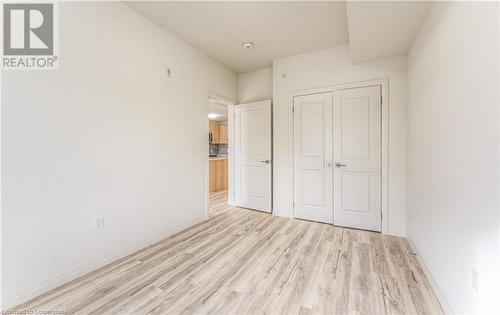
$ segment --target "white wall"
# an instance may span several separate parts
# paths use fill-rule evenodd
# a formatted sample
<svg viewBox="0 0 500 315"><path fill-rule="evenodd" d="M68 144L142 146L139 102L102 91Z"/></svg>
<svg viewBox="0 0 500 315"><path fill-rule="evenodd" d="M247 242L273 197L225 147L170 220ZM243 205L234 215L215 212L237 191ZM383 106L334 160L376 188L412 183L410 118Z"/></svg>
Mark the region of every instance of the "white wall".
<svg viewBox="0 0 500 315"><path fill-rule="evenodd" d="M273 69L274 68L270 67L238 75L238 99L239 103L245 103L265 100L272 99L273 93Z"/></svg>
<svg viewBox="0 0 500 315"><path fill-rule="evenodd" d="M250 72L244 73L238 75L238 104L248 103L272 99L273 91L273 68L269 67ZM229 157L229 169L228 178L229 182L228 193L228 200L230 204L235 204L234 199L233 167L234 168L232 155L230 152ZM233 146L232 136L233 138L233 107L229 107L228 116L229 114L229 152Z"/></svg>
<svg viewBox="0 0 500 315"><path fill-rule="evenodd" d="M375 79L389 78L389 233L397 235L405 235L406 213L406 81L407 74L406 69L407 64L406 57L399 57L384 59L367 63L352 65L348 46L336 46L336 47L274 61L273 67L274 77L273 81L274 135L274 160L273 169L274 173L273 210L275 215L293 217L292 203L293 189L292 174L292 167L293 159L290 151L289 134L291 130L290 120L289 93L293 91Z"/></svg>
<svg viewBox="0 0 500 315"><path fill-rule="evenodd" d="M4 71L2 83L2 298L4 305L15 303L48 289L180 228L204 218L206 209L207 111L207 90L237 100L237 78L235 74L122 4L109 2L75 3L62 2L60 6L60 69L56 71ZM105 229L94 231L94 217L98 215L104 215ZM166 66L172 67L172 78L166 76ZM193 148L197 156L190 156Z"/></svg>
<svg viewBox="0 0 500 315"><path fill-rule="evenodd" d="M412 239L440 289L453 310L458 313L486 312L499 313L492 306L499 296L500 289L494 281L494 271L499 269L500 263L494 255L498 252L499 214L498 205L499 191L498 177L499 161L499 144L498 131L499 125L498 66L498 3L442 2L433 5L417 36L409 54L408 169L408 235ZM480 271L480 294L476 295L472 289L472 267Z"/></svg>

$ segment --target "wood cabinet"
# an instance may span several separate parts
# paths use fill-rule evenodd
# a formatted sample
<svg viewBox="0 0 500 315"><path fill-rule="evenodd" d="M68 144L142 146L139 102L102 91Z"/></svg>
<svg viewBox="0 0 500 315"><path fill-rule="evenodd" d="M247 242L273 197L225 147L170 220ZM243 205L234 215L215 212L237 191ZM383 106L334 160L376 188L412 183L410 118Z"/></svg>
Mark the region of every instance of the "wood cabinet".
<svg viewBox="0 0 500 315"><path fill-rule="evenodd" d="M219 143L219 123L212 121L210 121L209 124L209 132L211 136L211 142L214 143Z"/></svg>
<svg viewBox="0 0 500 315"><path fill-rule="evenodd" d="M228 142L228 129L227 122L223 122L221 123L213 121L209 121L209 132L211 136L211 143L218 144L227 144Z"/></svg>
<svg viewBox="0 0 500 315"><path fill-rule="evenodd" d="M209 192L213 192L227 189L228 185L228 159L219 159L217 160L209 160Z"/></svg>
<svg viewBox="0 0 500 315"><path fill-rule="evenodd" d="M220 143L225 144L229 143L228 142L228 127L227 123L221 123L219 126L219 138Z"/></svg>

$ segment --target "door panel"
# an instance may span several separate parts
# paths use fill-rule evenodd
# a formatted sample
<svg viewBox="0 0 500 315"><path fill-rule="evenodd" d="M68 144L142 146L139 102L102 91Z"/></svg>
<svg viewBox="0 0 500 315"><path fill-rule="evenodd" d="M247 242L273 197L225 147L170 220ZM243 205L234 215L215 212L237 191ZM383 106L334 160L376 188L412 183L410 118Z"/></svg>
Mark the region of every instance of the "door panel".
<svg viewBox="0 0 500 315"><path fill-rule="evenodd" d="M334 180L334 221L335 225L378 231L381 231L381 93L379 86L358 88L334 91L334 159L335 163Z"/></svg>
<svg viewBox="0 0 500 315"><path fill-rule="evenodd" d="M325 193L324 189L316 189L318 183L324 183L325 179L325 175L323 170L301 170L300 177L301 186L300 188L302 205L317 207L325 207Z"/></svg>
<svg viewBox="0 0 500 315"><path fill-rule="evenodd" d="M234 152L235 162L235 202L237 206L268 212L271 212L272 205L271 182L272 170L271 165L271 105L270 101L263 101L252 103L238 105L234 107L234 131L235 135L234 142L235 148Z"/></svg>
<svg viewBox="0 0 500 315"><path fill-rule="evenodd" d="M316 103L304 103L298 106L298 112L300 116L300 132L299 137L301 153L302 156L316 157L324 155L324 147L323 143L325 140L323 132L323 116L324 106L320 101Z"/></svg>
<svg viewBox="0 0 500 315"><path fill-rule="evenodd" d="M368 213L369 205L368 198L366 198L370 192L370 175L365 173L359 173L345 171L341 173L342 178L340 179L342 186L340 191L345 192L342 196L342 207L345 212L364 213Z"/></svg>
<svg viewBox="0 0 500 315"><path fill-rule="evenodd" d="M259 198L265 195L264 187L261 185L261 180L265 175L266 170L263 167L259 166L245 165L241 165L241 181L244 185L241 185L241 195L245 196L251 196L257 198Z"/></svg>
<svg viewBox="0 0 500 315"><path fill-rule="evenodd" d="M294 217L304 219L328 223L333 223L333 208L332 191L333 187L332 154L332 113L333 93L324 93L294 97Z"/></svg>
<svg viewBox="0 0 500 315"><path fill-rule="evenodd" d="M342 100L340 114L341 112L341 148L343 157L370 157L370 97L358 97L350 99L347 98Z"/></svg>
<svg viewBox="0 0 500 315"><path fill-rule="evenodd" d="M255 155L259 155L263 154L263 144L264 130L262 129L263 119L263 113L262 109L258 108L257 109L243 110L238 111L240 121L241 143L240 141L241 154L246 156Z"/></svg>

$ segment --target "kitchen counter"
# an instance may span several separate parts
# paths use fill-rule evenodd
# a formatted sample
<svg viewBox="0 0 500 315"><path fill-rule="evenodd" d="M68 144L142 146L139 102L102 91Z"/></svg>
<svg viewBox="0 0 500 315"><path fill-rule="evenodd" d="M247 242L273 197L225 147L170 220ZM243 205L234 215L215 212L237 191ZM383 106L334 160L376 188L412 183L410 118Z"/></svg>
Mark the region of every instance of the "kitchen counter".
<svg viewBox="0 0 500 315"><path fill-rule="evenodd" d="M228 161L227 156L220 155L215 157L210 158L209 163L209 191L212 192L227 189L228 185Z"/></svg>
<svg viewBox="0 0 500 315"><path fill-rule="evenodd" d="M209 160L224 160L228 159L228 156L226 155L220 155L213 157L209 157Z"/></svg>

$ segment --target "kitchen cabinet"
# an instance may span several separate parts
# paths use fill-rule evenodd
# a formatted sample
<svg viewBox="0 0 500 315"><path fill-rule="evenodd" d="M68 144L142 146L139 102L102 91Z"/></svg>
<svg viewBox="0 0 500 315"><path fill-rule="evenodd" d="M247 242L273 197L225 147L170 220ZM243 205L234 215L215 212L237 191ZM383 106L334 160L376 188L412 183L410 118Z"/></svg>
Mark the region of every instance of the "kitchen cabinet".
<svg viewBox="0 0 500 315"><path fill-rule="evenodd" d="M213 160L209 160L209 192L213 192L227 189L228 185L228 159L215 159Z"/></svg>
<svg viewBox="0 0 500 315"><path fill-rule="evenodd" d="M220 143L225 144L229 143L228 142L228 127L227 123L221 123L219 126L219 139Z"/></svg>
<svg viewBox="0 0 500 315"><path fill-rule="evenodd" d="M220 135L219 128L219 123L212 121L210 121L209 124L209 131L211 143L219 143L219 133Z"/></svg>
<svg viewBox="0 0 500 315"><path fill-rule="evenodd" d="M216 144L227 144L228 142L228 129L227 122L223 122L221 123L213 121L209 121L209 128L210 142Z"/></svg>

